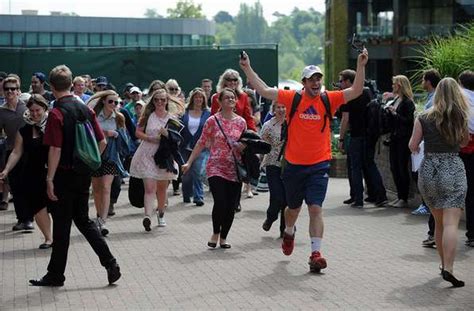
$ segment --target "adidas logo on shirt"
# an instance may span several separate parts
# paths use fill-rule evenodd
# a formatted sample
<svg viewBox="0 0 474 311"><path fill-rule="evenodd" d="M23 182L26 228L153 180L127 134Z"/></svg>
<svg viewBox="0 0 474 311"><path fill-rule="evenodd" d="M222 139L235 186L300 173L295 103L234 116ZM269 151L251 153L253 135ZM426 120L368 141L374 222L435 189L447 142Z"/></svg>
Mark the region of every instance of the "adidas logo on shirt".
<svg viewBox="0 0 474 311"><path fill-rule="evenodd" d="M309 107L303 112L299 114L300 119L311 120L321 120L321 116L320 116L315 108L312 105Z"/></svg>

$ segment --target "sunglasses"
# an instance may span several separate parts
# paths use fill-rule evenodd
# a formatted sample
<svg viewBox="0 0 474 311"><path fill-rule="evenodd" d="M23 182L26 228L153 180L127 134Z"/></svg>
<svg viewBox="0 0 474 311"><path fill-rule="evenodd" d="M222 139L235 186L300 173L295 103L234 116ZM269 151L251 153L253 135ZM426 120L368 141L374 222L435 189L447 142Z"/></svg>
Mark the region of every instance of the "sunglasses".
<svg viewBox="0 0 474 311"><path fill-rule="evenodd" d="M169 91L178 91L178 88L168 88Z"/></svg>
<svg viewBox="0 0 474 311"><path fill-rule="evenodd" d="M109 104L110 104L114 103L112 104L117 105L119 104L119 101L115 100L107 100L108 105Z"/></svg>
<svg viewBox="0 0 474 311"><path fill-rule="evenodd" d="M4 91L12 91L12 92L17 90L20 88L14 87L4 87Z"/></svg>
<svg viewBox="0 0 474 311"><path fill-rule="evenodd" d="M167 100L167 98L160 98L157 97L153 98L153 101L156 102L166 102Z"/></svg>
<svg viewBox="0 0 474 311"><path fill-rule="evenodd" d="M238 78L225 78L226 81L233 82L237 82L238 80Z"/></svg>

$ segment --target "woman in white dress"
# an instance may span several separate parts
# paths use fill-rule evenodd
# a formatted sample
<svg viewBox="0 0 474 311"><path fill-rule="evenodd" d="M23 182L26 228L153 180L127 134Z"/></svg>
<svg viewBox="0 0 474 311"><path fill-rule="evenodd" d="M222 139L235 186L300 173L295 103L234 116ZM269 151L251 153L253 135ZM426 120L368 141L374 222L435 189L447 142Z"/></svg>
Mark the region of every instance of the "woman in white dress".
<svg viewBox="0 0 474 311"><path fill-rule="evenodd" d="M151 216L154 210L155 196L158 202L156 210L158 221L158 226L162 227L166 226L164 215L167 199L167 190L170 180L176 180L178 175L163 169L159 169L154 160L154 155L159 147L161 136L169 136L166 127L168 120L172 117L168 110L168 104L169 96L165 89L160 89L152 93L142 114L139 119L136 132L136 137L142 141L133 157L130 168L130 174L134 177L143 179L145 191L144 196L144 207L145 217L143 220L143 225L146 231L151 231ZM176 172L179 166L175 163Z"/></svg>

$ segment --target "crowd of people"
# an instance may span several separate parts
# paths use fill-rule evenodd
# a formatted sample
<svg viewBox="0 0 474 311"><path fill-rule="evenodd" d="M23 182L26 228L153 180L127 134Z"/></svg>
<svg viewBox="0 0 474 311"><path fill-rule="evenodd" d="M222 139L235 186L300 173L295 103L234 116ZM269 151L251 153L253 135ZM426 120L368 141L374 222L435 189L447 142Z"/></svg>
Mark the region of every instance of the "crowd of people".
<svg viewBox="0 0 474 311"><path fill-rule="evenodd" d="M458 226L462 209L466 207L467 245L474 246L473 178L474 130L472 111L474 104L474 72L464 71L457 80L440 77L436 70L425 71L422 86L429 94L425 111L417 116L410 80L404 75L394 75L392 92L384 95L384 113L388 127L385 143L389 146L390 167L397 194L396 199L389 203L382 177L375 161L376 144L380 141L380 133L374 134L367 108L377 95L364 86L368 52L364 49L358 56L356 70L347 69L340 72L336 91L323 91L323 73L317 65L306 66L301 73L302 91L277 89L267 85L252 68L249 55L242 52L239 65L248 82L245 87L239 72L233 69L224 70L217 83L216 93L212 94L212 80L207 78L187 94L175 79L152 81L146 90L128 82L121 93L104 75L93 79L88 75L74 76L67 66L61 65L52 69L48 76L38 71L31 76L30 92L22 94L20 78L14 74L0 73L0 125L3 135L0 141L5 151L1 162L0 186L3 191L0 210L8 210L8 192L12 194L17 220L13 230L34 230L33 218L44 237L41 249L53 248L47 274L40 279L29 281L34 286L63 286L72 220L97 254L111 284L121 278L120 268L105 239L110 232L107 222L117 212L114 207L126 177L137 179L142 186L144 213L141 224L145 232L151 232L155 213L157 226L167 227L168 188L171 183L173 195L181 195L184 203L193 203L199 207L205 204L205 183L213 196L212 233L207 243L208 248L232 248L228 240L235 213L239 212L242 193L249 199L256 195L255 187L260 171L267 179L270 202L261 228L267 232L280 217L281 251L289 257L295 246L296 223L304 201L308 207L311 250L308 263L312 272L319 272L328 266L321 250L324 232L323 206L328 186L331 151L331 120L339 113L341 117L339 148L346 153L351 197L343 202L355 208L363 208L365 203L400 208L407 207L411 180L409 168L411 154L425 154L420 166L413 170L423 201L416 213L430 213L428 240L422 241L425 246L437 246L442 277L458 288L465 285L453 275ZM75 125L86 120L102 154L100 167L90 172L81 171L75 157ZM88 198L91 185L97 218L90 220L88 214Z"/></svg>

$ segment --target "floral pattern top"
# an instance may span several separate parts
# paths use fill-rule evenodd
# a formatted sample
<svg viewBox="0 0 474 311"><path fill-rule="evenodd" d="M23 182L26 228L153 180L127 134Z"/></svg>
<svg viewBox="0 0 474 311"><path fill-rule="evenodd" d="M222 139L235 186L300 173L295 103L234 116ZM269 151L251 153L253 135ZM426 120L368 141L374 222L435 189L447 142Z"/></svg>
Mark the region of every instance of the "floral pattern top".
<svg viewBox="0 0 474 311"><path fill-rule="evenodd" d="M230 181L238 182L237 173L233 156L221 130L217 124L216 119L217 118L231 145L235 156L239 160L241 159L240 154L236 148L237 143L243 131L246 130L246 120L239 116L235 116L233 119L229 120L222 117L221 113L217 113L213 116L208 118L204 126L202 134L197 144L204 146L210 149L210 155L206 167L207 177L218 176Z"/></svg>
<svg viewBox="0 0 474 311"><path fill-rule="evenodd" d="M261 135L262 139L269 143L272 147L270 152L267 154L265 154L262 162L260 167L265 167L271 165L280 167L282 165L278 159L283 143L281 139L281 134L282 124L278 121L276 117L273 118L266 122L263 126L261 131Z"/></svg>

